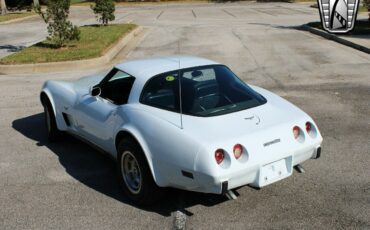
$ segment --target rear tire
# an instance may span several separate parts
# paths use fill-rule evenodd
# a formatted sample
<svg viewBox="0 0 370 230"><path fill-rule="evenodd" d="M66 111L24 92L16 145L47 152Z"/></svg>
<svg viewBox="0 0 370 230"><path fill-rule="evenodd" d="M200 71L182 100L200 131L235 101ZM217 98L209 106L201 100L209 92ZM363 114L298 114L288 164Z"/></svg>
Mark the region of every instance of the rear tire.
<svg viewBox="0 0 370 230"><path fill-rule="evenodd" d="M50 142L54 142L60 139L62 133L57 127L55 116L50 102L48 98L44 98L43 100L44 114L45 119L45 123L47 134L48 139Z"/></svg>
<svg viewBox="0 0 370 230"><path fill-rule="evenodd" d="M152 175L148 164L145 156L139 144L135 140L127 138L129 139L124 139L119 142L117 150L118 150L117 167L119 179L122 186L124 192L130 200L137 204L142 205L148 205L152 204L156 202L163 196L164 192L163 188L158 187L155 182Z"/></svg>

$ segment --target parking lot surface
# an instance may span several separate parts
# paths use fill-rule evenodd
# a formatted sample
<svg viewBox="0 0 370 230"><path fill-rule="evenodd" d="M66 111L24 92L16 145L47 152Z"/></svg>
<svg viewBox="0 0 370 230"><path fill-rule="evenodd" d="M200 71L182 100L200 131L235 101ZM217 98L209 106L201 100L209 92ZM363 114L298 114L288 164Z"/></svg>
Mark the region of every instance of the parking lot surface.
<svg viewBox="0 0 370 230"><path fill-rule="evenodd" d="M324 138L322 158L304 163L306 174L295 173L289 178L259 190L243 187L238 189L239 196L237 200L230 201L220 196L170 190L167 197L159 204L149 208L138 207L130 203L121 192L116 180L114 162L85 144L71 137L59 143L47 143L42 111L39 99L39 91L44 81L49 79L72 80L94 73L96 70L40 74L0 75L0 229L173 229L176 211L186 214L186 229L370 229L370 56L361 52L297 29L303 23L319 20L317 9L310 8L305 4L293 4L277 3L262 4L248 3L168 5L137 7L117 7L116 16L118 22L132 21L150 29L138 46L129 53L127 59L176 54L188 54L205 57L226 64L247 83L263 87L289 100L311 115L318 125ZM36 18L29 21L0 26L0 46L18 46L42 39L46 34L45 26ZM72 20L81 25L95 22L88 7L73 7ZM8 50L3 48L0 55L8 55Z"/></svg>

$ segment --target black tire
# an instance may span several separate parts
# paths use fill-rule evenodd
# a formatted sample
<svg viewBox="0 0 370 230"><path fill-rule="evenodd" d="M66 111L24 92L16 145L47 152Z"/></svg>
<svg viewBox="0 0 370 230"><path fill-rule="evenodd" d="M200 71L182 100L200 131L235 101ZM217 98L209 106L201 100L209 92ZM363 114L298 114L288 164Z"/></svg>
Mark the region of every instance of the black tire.
<svg viewBox="0 0 370 230"><path fill-rule="evenodd" d="M156 202L162 197L164 193L164 189L157 186L154 180L145 156L141 148L138 143L134 140L129 138L125 138L120 141L117 148L118 153L117 162L117 168L119 180L124 192L128 198L138 205L148 205L152 204ZM125 159L132 157L137 161L138 170L137 170L140 174L141 182L139 188L135 189L131 186L130 186L128 181L131 173L125 173L125 168L124 164L127 160Z"/></svg>
<svg viewBox="0 0 370 230"><path fill-rule="evenodd" d="M62 133L57 127L55 116L50 102L48 98L44 98L43 101L44 112L45 124L46 129L47 133L48 140L51 142L55 142L55 141L59 140L62 135Z"/></svg>

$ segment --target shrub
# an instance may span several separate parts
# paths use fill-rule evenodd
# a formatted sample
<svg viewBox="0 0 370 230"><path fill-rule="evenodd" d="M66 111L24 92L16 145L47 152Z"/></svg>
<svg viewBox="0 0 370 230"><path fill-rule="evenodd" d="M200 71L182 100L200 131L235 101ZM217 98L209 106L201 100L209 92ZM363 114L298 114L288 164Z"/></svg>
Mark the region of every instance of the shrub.
<svg viewBox="0 0 370 230"><path fill-rule="evenodd" d="M370 8L370 0L363 0L363 4L366 8Z"/></svg>
<svg viewBox="0 0 370 230"><path fill-rule="evenodd" d="M91 5L91 8L94 12L99 22L100 22L104 25L107 25L109 21L113 21L115 18L114 11L115 13L115 6L113 1L111 0L95 0L95 5Z"/></svg>
<svg viewBox="0 0 370 230"><path fill-rule="evenodd" d="M49 35L47 39L52 41L56 46L58 48L63 47L66 41L75 40L79 40L80 36L80 32L78 28L71 23L68 19L70 3L70 0L48 0L47 3L47 8L46 12L42 12L40 5L34 6L35 12L39 14L48 25L47 27Z"/></svg>
<svg viewBox="0 0 370 230"><path fill-rule="evenodd" d="M5 1L8 8L8 9L13 10L19 10L27 8L31 8L32 2L32 0L7 0Z"/></svg>

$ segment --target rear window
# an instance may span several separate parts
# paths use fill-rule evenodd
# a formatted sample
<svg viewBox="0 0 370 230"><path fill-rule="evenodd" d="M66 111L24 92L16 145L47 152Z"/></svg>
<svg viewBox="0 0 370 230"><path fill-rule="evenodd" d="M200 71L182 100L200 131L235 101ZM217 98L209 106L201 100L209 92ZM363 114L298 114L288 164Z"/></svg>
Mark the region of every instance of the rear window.
<svg viewBox="0 0 370 230"><path fill-rule="evenodd" d="M181 87L182 111L184 114L196 116L215 116L234 112L244 110L264 104L267 101L259 94L242 81L225 66L221 65L212 65L192 68L175 71L158 75L148 81L143 90L140 101L145 104L164 109L179 112L180 108L179 85L179 74L181 77Z"/></svg>

